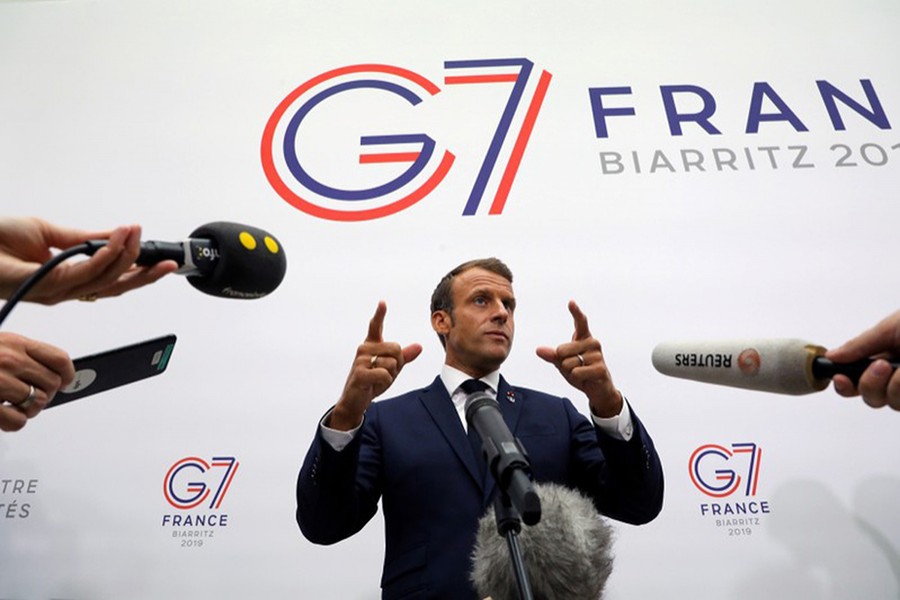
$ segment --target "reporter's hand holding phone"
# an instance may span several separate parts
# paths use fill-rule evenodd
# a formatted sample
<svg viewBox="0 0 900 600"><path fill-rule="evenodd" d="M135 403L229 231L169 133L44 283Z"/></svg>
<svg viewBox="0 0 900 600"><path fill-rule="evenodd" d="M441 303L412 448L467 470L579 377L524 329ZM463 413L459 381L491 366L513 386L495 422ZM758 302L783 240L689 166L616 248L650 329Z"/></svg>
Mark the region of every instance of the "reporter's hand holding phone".
<svg viewBox="0 0 900 600"><path fill-rule="evenodd" d="M0 333L0 431L16 431L24 427L28 419L37 416L59 390L73 379L75 373L73 364L66 352L53 346L12 333Z"/></svg>

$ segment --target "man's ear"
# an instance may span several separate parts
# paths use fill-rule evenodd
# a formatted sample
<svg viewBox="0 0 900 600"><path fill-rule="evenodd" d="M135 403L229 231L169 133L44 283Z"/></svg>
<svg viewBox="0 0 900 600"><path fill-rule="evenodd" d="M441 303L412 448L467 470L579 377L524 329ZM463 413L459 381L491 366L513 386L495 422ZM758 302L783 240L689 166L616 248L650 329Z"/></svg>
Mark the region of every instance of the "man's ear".
<svg viewBox="0 0 900 600"><path fill-rule="evenodd" d="M446 336L449 332L451 324L451 318L449 313L444 310L437 310L431 314L431 321L433 329L439 336Z"/></svg>

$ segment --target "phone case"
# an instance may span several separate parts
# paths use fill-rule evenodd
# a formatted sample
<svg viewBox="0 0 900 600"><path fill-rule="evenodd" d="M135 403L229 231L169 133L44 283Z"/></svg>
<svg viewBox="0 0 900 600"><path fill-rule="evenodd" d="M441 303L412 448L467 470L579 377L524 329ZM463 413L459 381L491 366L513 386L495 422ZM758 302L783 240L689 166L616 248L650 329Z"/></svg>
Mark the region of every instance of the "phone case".
<svg viewBox="0 0 900 600"><path fill-rule="evenodd" d="M160 374L165 371L169 363L176 340L174 333L161 337L103 352L78 358L73 361L76 373L75 378L69 385L59 391L45 409L50 408Z"/></svg>

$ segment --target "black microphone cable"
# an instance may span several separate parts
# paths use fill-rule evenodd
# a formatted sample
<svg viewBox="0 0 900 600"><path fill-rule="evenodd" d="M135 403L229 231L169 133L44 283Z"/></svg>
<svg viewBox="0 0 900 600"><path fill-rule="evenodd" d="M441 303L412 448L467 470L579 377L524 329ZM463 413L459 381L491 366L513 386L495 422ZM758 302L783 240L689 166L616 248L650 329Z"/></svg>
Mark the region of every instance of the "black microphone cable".
<svg viewBox="0 0 900 600"><path fill-rule="evenodd" d="M12 310L32 288L54 268L69 258L79 254L86 254L91 255L99 249L102 245L90 241L69 248L60 252L44 263L33 273L21 283L0 310L0 327Z"/></svg>

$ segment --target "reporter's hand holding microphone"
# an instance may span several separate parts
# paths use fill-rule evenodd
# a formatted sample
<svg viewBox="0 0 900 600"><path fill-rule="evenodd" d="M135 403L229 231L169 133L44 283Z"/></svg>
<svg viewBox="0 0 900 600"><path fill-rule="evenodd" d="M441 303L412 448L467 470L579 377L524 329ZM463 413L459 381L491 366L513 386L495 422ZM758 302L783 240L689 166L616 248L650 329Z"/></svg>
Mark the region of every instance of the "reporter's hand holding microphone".
<svg viewBox="0 0 900 600"><path fill-rule="evenodd" d="M107 240L106 245L87 259L76 263L59 265L29 291L24 300L49 305L76 298L89 301L118 295L154 282L179 268L174 261L164 261L144 268L135 265L140 249L141 228L136 225L124 226L106 231L87 231L57 226L37 218L8 218L0 218L0 297L7 298L45 262L51 258L53 249L64 249L89 240ZM74 378L74 367L68 354L57 347L13 333L0 333L0 431L16 431L25 426L28 420L38 415L60 389Z"/></svg>

